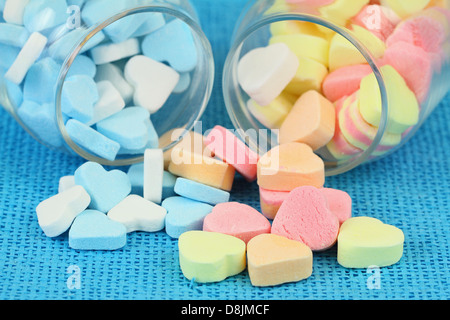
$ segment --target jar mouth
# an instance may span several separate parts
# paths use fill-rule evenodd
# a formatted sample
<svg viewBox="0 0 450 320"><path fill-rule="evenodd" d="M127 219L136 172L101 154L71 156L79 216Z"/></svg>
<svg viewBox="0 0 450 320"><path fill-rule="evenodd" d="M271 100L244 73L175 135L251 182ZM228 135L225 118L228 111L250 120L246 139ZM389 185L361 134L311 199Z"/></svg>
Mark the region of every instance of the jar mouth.
<svg viewBox="0 0 450 320"><path fill-rule="evenodd" d="M248 111L238 110L246 103L238 92L241 90L237 81L237 66L244 44L250 37L261 29L277 22L293 20L313 23L331 30L342 36L350 42L363 56L374 73L379 89L381 97L381 116L378 128L377 133L370 146L356 155L348 159L339 161L328 161L324 159L326 176L335 176L349 171L366 162L370 161L370 157L377 149L383 137L387 127L388 117L388 102L386 86L382 73L373 56L365 46L346 29L314 15L301 13L277 13L268 15L238 34L234 35L232 46L229 54L225 62L223 77L223 92L226 108L232 123L237 130L237 132L244 141L248 141L249 146L252 150L260 154L268 150L260 149L260 144L250 138L244 134L246 127L252 126L256 128L258 126ZM275 146L276 145L269 145L269 149ZM276 140L272 137L271 141Z"/></svg>
<svg viewBox="0 0 450 320"><path fill-rule="evenodd" d="M126 166L143 162L144 158L143 154L136 155L121 159L109 160L99 157L86 151L73 141L66 130L62 108L62 93L64 84L69 71L76 58L90 39L110 25L124 18L141 13L158 13L167 15L180 20L187 24L193 33L196 42L198 42L203 51L206 61L204 68L206 72L202 73L206 80L204 88L204 92L195 115L191 117L188 123L180 127L174 128L168 128L167 132L173 129L185 129L176 131L181 134L176 138L172 137L172 141L169 145L159 146L164 152L174 147L177 143L183 139L186 134L194 128L195 124L202 116L209 102L212 92L215 73L215 67L212 49L209 41L199 25L194 19L196 18L184 13L168 4L163 5L159 5L146 5L126 10L115 15L86 29L85 35L76 43L64 61L57 80L55 99L56 121L63 139L71 150L81 157L88 161L92 161L107 166Z"/></svg>

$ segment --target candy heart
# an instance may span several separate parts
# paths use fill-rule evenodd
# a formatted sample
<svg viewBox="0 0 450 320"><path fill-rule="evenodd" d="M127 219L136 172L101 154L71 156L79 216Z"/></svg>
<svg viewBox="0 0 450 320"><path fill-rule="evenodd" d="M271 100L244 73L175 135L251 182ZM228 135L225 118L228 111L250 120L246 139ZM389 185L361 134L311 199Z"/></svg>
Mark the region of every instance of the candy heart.
<svg viewBox="0 0 450 320"><path fill-rule="evenodd" d="M300 142L309 145L313 150L317 150L326 145L333 138L335 131L335 108L332 102L325 98L318 92L314 90L310 90L302 95L298 100L284 121L279 132L279 143L282 144L292 142Z"/></svg>
<svg viewBox="0 0 450 320"><path fill-rule="evenodd" d="M325 181L324 164L323 160L313 153L312 148L305 144L294 142L280 145L272 149L260 158L258 165L258 176L257 180L259 186L265 189L277 191L290 191L298 187L308 185L318 187L323 187Z"/></svg>
<svg viewBox="0 0 450 320"><path fill-rule="evenodd" d="M99 99L99 95L97 86L93 79L86 75L75 75L66 79L63 86L61 102L62 108L62 112L66 115L84 123L89 121L93 118L94 112L94 106Z"/></svg>
<svg viewBox="0 0 450 320"><path fill-rule="evenodd" d="M176 181L174 187L174 192L179 195L193 200L206 203L212 205L216 205L220 203L228 202L230 197L230 193L220 189L215 188L187 179L179 177Z"/></svg>
<svg viewBox="0 0 450 320"><path fill-rule="evenodd" d="M180 267L184 276L188 279L201 283L218 282L223 280L231 276L238 274L244 270L246 266L246 244L241 240L235 237L220 233L200 231L190 231L182 234L179 239L178 243L179 251L179 259Z"/></svg>
<svg viewBox="0 0 450 320"><path fill-rule="evenodd" d="M276 43L266 47L254 49L241 58L238 65L238 81L243 90L259 105L265 106L271 103L275 98L279 96L284 89L294 77L299 66L299 62L297 57L289 48L285 43Z"/></svg>
<svg viewBox="0 0 450 320"><path fill-rule="evenodd" d="M231 165L249 182L256 180L257 164L259 157L259 155L252 150L241 140L233 133L225 128L217 125L208 134L205 139L205 143L207 146L216 157Z"/></svg>
<svg viewBox="0 0 450 320"><path fill-rule="evenodd" d="M161 206L167 210L167 214L165 222L166 226L166 233L173 238L179 238L184 233L188 231L199 230L203 229L204 218L212 211L213 207L211 205L186 198L178 196L166 198L162 203Z"/></svg>
<svg viewBox="0 0 450 320"><path fill-rule="evenodd" d="M154 60L161 62L167 62L172 68L181 73L192 71L196 66L198 57L197 50L193 36L189 26L186 23L179 19L175 19L168 23L164 26L146 36L142 42L142 50L144 55Z"/></svg>
<svg viewBox="0 0 450 320"><path fill-rule="evenodd" d="M388 100L390 106L388 114L387 132L395 134L400 134L404 132L409 128L417 124L419 120L419 115L420 111L417 99L413 91L409 88L401 75L390 65L385 65L380 68L384 78L387 92ZM371 74L363 78L361 82L359 97L359 109L364 120L375 127L379 126L381 120L382 106L381 97L377 80L375 74Z"/></svg>
<svg viewBox="0 0 450 320"><path fill-rule="evenodd" d="M340 225L337 216L332 213L328 207L326 198L320 190L314 187L307 186L294 189L288 196L281 206L276 215L272 225L272 233L286 237L289 239L299 241L305 244L314 251L326 250L335 244L338 234Z"/></svg>
<svg viewBox="0 0 450 320"><path fill-rule="evenodd" d="M91 203L89 208L97 210L106 213L125 198L131 191L131 183L126 173L118 170L114 170L107 172L100 164L92 162L87 162L76 170L74 175L76 184L83 186L91 197Z"/></svg>
<svg viewBox="0 0 450 320"><path fill-rule="evenodd" d="M380 267L389 266L398 262L401 258L403 254L404 235L402 231L396 227L388 225L377 219L368 217L357 217L346 220L341 226L338 238L338 246L337 257L339 264L347 268L367 268L374 265Z"/></svg>
<svg viewBox="0 0 450 320"><path fill-rule="evenodd" d="M74 119L70 119L66 124L66 129L69 136L75 144L89 152L103 158L111 161L115 160L116 157L120 148L120 144L110 139L103 135L99 132L92 128Z"/></svg>
<svg viewBox="0 0 450 320"><path fill-rule="evenodd" d="M205 219L203 225L203 231L216 232L232 235L242 240L246 243L256 236L263 233L270 233L271 229L271 225L268 219L264 217L261 213L248 205L235 202L229 202L216 205L211 212Z"/></svg>
<svg viewBox="0 0 450 320"><path fill-rule="evenodd" d="M130 59L125 66L125 77L129 83L133 85L135 89L134 96L134 103L145 108L151 113L157 112L164 104L178 83L180 76L177 72L168 66L142 55L137 55Z"/></svg>
<svg viewBox="0 0 450 320"><path fill-rule="evenodd" d="M126 227L120 223L110 219L102 212L94 210L86 210L75 219L69 231L69 246L74 249L79 250L116 250L125 246L126 242Z"/></svg>
<svg viewBox="0 0 450 320"><path fill-rule="evenodd" d="M137 149L144 148L148 141L148 131L151 124L149 111L141 107L128 107L101 121L96 124L97 131L107 137L119 143L122 148L131 149Z"/></svg>
<svg viewBox="0 0 450 320"><path fill-rule="evenodd" d="M23 19L24 25L30 32L41 31L52 28L65 23L67 19L67 12L68 8L65 0L33 0L26 6L24 10Z"/></svg>
<svg viewBox="0 0 450 320"><path fill-rule="evenodd" d="M262 234L251 239L247 245L248 270L250 279L253 286L274 286L290 282L297 282L307 278L312 275L313 259L313 255L311 249L303 243L285 238L274 234Z"/></svg>
<svg viewBox="0 0 450 320"><path fill-rule="evenodd" d="M123 200L109 211L107 215L112 220L122 223L127 229L127 233L136 231L155 232L162 230L165 225L166 209L137 195L130 195Z"/></svg>
<svg viewBox="0 0 450 320"><path fill-rule="evenodd" d="M91 200L90 196L82 186L73 186L67 190L49 198L41 202L36 208L36 212L39 224L41 228L48 237L55 237L63 233L69 228L76 216L85 210L88 206Z"/></svg>

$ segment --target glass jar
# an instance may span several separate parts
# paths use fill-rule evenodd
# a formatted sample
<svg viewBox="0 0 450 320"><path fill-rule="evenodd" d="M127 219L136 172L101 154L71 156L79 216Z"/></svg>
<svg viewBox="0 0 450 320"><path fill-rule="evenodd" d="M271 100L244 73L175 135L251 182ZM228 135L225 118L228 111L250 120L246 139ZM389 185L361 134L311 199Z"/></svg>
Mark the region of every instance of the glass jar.
<svg viewBox="0 0 450 320"><path fill-rule="evenodd" d="M117 166L134 164L142 161L145 149L154 148L169 149L194 127L195 122L201 117L209 101L212 90L214 77L214 64L211 46L200 25L199 19L192 4L186 0L85 0L17 1L7 0L0 8L0 103L23 128L38 141L51 148L67 152L101 164ZM173 132L171 139L159 138Z"/></svg>
<svg viewBox="0 0 450 320"><path fill-rule="evenodd" d="M450 27L450 1L444 0L417 1L413 6L409 1L395 0L374 1L364 0L309 1L305 0L259 0L249 2L242 13L234 30L231 48L224 67L223 80L223 91L226 108L239 136L248 143L251 148L261 154L279 144L280 127L301 96L309 90L315 90L335 105L335 126L333 138L314 152L324 159L327 177L343 173L360 165L389 155L405 144L415 133L448 92L450 88ZM299 59L299 68L296 75L271 103L259 104L254 101L252 94L244 90L240 82L238 69L241 59L256 49L268 47L277 43L285 43Z"/></svg>

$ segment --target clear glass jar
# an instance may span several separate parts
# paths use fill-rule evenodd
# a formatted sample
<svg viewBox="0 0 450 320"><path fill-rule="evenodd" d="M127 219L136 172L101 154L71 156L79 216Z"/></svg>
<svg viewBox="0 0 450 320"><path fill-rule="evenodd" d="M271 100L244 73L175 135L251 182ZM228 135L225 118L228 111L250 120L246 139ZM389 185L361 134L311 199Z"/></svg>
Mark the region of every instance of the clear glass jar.
<svg viewBox="0 0 450 320"><path fill-rule="evenodd" d="M315 151L324 160L327 176L344 173L364 163L387 156L401 147L411 138L449 91L450 87L450 1L444 0L421 1L420 7L413 8L408 1L394 0L375 1L363 0L316 1L300 0L259 0L249 2L240 17L234 31L231 48L224 67L223 78L223 94L228 113L238 133L252 149L261 153L277 145L280 124L263 112L267 105L259 106L259 111L248 107L252 98L239 83L238 67L241 59L252 50L266 47L273 43L284 42L299 56L311 42L301 40L311 35L328 45L328 61L322 61L323 56L312 56L306 57L321 63L326 69L320 84L302 83L296 92L290 90L291 104L283 110L279 109L276 115L285 118L299 97L307 90L315 90L324 95L324 80L336 70L346 66L360 64L370 68L363 78L358 78L357 87L353 87L353 94L348 93L342 98L348 106L357 94L358 100L359 119L351 125L364 123L357 133L359 140L353 144L339 129L346 117L341 114L342 107L336 109L336 123L335 136L328 144ZM416 119L406 127L396 128L391 117L405 101L393 96L399 88L391 78L389 67L393 68L414 94L418 109ZM361 105L369 100L376 99L380 106L378 118L371 122L361 114ZM298 41L293 45L284 40L283 36L295 34L303 36L289 38ZM367 95L367 83L374 84L376 94ZM347 144L336 152L336 139ZM413 55L416 50L422 50L427 55ZM410 47L403 47L402 42L407 42ZM329 99L336 105L339 101ZM414 38L417 29L419 34Z"/></svg>
<svg viewBox="0 0 450 320"><path fill-rule="evenodd" d="M27 1L10 1L11 6L7 9L8 1L0 11L0 26L5 32L0 37L0 103L23 128L38 141L51 148L67 152L104 165L122 166L142 162L145 148L154 147L168 150L194 127L195 122L201 117L209 101L212 90L214 77L214 62L211 46L201 27L194 7L188 0L68 0L36 1L32 3ZM146 92L160 93L154 89L159 81L164 89L164 94L154 109L149 109L150 122L145 119L130 117L137 127L143 130L142 121L153 139L144 146L131 143L133 149L123 147L120 142L111 154L108 144L104 146L92 130L81 143L68 132L66 125L72 117L98 132L95 121L87 119L81 120L71 113L65 113L65 88L74 76L84 76L80 82L95 82L97 89L93 94L88 86L81 96L96 108L101 104L103 108L99 119L104 119L130 107L139 106L145 98L136 99L137 84L128 82L125 72L126 63L138 55L150 56L162 68L171 68L180 78L171 78L171 83L163 84L164 78L160 74L152 79L154 87L144 78L139 88L140 94L145 96ZM19 57L32 33L39 33L34 47L42 45L41 51L31 50L21 61ZM110 94L101 95L108 90L100 91L99 82L111 82L122 98L120 102ZM40 113L20 111L30 99L36 108L40 108ZM180 128L170 139L159 139L159 145L155 145L155 139ZM148 41L145 53L143 44L148 35L160 33ZM6 30L14 30L16 39L6 34ZM169 31L161 32L169 24L173 25ZM160 53L170 51L170 56L162 57ZM98 47L107 48L114 48L106 53ZM19 63L15 70L13 66L17 59ZM34 110L27 105L28 111Z"/></svg>

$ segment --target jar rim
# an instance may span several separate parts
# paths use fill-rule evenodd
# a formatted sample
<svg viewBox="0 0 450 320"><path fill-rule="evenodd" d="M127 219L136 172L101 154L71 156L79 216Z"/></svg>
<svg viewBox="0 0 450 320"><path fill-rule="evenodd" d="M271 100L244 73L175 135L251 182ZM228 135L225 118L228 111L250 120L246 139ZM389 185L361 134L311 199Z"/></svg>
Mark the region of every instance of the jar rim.
<svg viewBox="0 0 450 320"><path fill-rule="evenodd" d="M324 19L314 15L297 12L277 12L268 15L248 26L242 31L233 35L231 48L225 62L222 83L223 81L223 94L227 111L234 126L242 139L244 139L242 127L239 120L234 111L234 105L230 98L228 84L229 79L233 79L233 66L235 66L243 45L250 36L262 28L273 23L284 21L300 21L309 22L320 25L333 31L347 39L363 56L371 68L377 81L381 96L381 114L380 123L378 127L377 133L372 143L367 149L335 166L326 163L326 176L335 176L349 171L369 160L372 153L376 151L386 131L388 119L388 99L386 85L380 68L375 61L375 59L366 47L346 29ZM256 143L249 143L254 152L259 152L258 147Z"/></svg>
<svg viewBox="0 0 450 320"><path fill-rule="evenodd" d="M125 10L116 14L111 17L92 26L86 29L86 32L80 40L78 40L64 61L57 80L55 99L55 107L56 121L62 137L70 149L86 160L96 162L103 165L110 166L125 166L143 162L144 158L144 154L125 159L107 160L85 151L72 140L66 130L61 106L62 96L62 90L68 73L72 64L81 51L84 45L96 34L115 22L126 17L136 14L143 13L160 13L169 15L181 20L186 23L197 36L208 58L207 67L209 71L207 83L201 105L197 112L196 116L187 124L183 128L183 134L179 136L177 140L173 140L171 144L162 148L163 152L171 149L190 131L194 128L195 124L202 116L207 106L212 93L215 73L215 67L213 54L211 44L201 28L199 23L194 20L199 18L190 16L173 7L168 3L159 3L152 5L145 5Z"/></svg>

